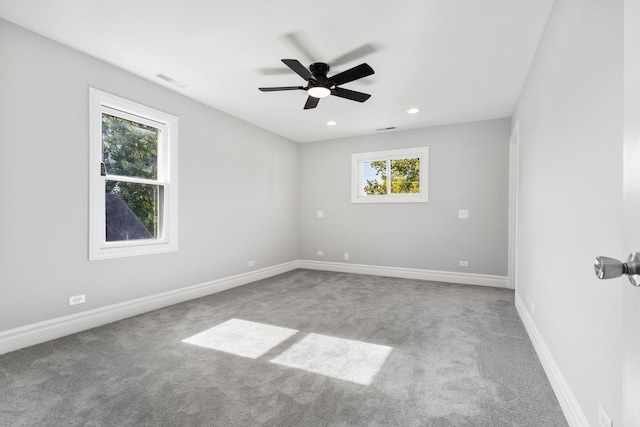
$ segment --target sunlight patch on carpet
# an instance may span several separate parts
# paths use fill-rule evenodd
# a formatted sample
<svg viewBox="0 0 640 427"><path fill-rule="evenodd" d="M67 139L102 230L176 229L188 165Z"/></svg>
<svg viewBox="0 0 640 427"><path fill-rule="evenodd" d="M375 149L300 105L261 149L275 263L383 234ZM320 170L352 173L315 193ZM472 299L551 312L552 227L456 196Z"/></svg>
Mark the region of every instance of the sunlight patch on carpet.
<svg viewBox="0 0 640 427"><path fill-rule="evenodd" d="M197 334L182 341L183 342L221 351L248 358L256 359L277 346L284 341L298 332L297 330L237 319L230 319L230 320Z"/></svg>
<svg viewBox="0 0 640 427"><path fill-rule="evenodd" d="M311 333L283 353L271 360L271 362L289 367L305 370L310 372L365 385L369 385L382 367L391 351L392 347L345 339Z"/></svg>

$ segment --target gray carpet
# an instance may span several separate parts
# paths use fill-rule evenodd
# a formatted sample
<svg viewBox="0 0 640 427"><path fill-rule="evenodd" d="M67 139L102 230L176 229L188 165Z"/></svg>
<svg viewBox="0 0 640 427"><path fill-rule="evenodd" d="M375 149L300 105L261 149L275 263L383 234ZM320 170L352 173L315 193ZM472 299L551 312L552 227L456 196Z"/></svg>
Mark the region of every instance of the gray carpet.
<svg viewBox="0 0 640 427"><path fill-rule="evenodd" d="M435 427L568 426L514 307L514 291L502 289L318 271L298 270L285 274L0 356L0 426L431 426ZM248 357L183 341L233 319L236 325L268 325L292 330L258 356ZM381 365L366 382L339 376L360 367L362 353L344 349L352 342L382 350L378 359ZM337 375L300 358L311 356L338 365L345 355L354 356ZM302 343L315 336L347 345L341 350L318 351L322 347L305 347ZM243 339L236 330L225 330L223 335ZM275 362L282 360L302 363L297 368ZM208 337L212 342L221 337L217 327Z"/></svg>

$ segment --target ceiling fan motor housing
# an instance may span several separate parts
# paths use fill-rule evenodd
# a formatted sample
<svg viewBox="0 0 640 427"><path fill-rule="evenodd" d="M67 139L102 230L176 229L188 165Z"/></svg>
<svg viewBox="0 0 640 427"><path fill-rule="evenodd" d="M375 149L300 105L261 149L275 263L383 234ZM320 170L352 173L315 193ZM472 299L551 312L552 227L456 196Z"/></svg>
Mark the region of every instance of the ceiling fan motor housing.
<svg viewBox="0 0 640 427"><path fill-rule="evenodd" d="M332 76L330 79L327 75L330 68L328 64L320 62L311 64L308 69L295 59L282 59L282 62L307 82L307 86L263 87L259 88L260 91L269 92L278 91L301 90L308 92L308 97L304 107L305 110L316 108L320 99L330 95L359 102L363 102L370 98L369 94L343 88L340 85L374 74L374 71L368 64L364 63Z"/></svg>
<svg viewBox="0 0 640 427"><path fill-rule="evenodd" d="M309 68L314 79L316 84L321 85L325 85L327 82L327 74L330 68L329 64L319 62L311 64Z"/></svg>

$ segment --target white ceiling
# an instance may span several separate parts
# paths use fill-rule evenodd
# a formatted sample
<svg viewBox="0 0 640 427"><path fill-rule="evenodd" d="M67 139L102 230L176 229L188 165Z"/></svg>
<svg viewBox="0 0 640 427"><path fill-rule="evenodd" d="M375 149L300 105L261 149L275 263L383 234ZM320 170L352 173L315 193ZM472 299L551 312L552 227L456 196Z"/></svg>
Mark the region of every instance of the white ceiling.
<svg viewBox="0 0 640 427"><path fill-rule="evenodd" d="M395 127L405 129L510 116L527 73L554 0L332 0L315 3L283 0L0 0L0 17L103 60L225 112L295 141L304 142L375 133L377 128ZM306 66L313 62L327 62L332 66L329 76L365 62L375 70L375 75L346 84L342 87L373 94L367 102L361 103L331 96L321 100L315 110L303 110L307 95L302 91L260 93L257 87L305 85L305 81L279 61L284 58L297 59ZM181 89L156 77L160 73L187 84ZM353 57L365 53L360 57L337 65L341 56ZM411 107L419 107L420 113L409 116L405 111ZM338 125L330 127L325 124L329 119Z"/></svg>

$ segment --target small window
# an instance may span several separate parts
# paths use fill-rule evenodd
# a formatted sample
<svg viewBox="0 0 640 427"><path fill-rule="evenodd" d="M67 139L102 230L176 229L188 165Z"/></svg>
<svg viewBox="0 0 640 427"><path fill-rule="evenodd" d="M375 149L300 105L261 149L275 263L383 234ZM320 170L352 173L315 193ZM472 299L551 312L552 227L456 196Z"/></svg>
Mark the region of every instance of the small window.
<svg viewBox="0 0 640 427"><path fill-rule="evenodd" d="M427 174L428 166L428 147L412 148L352 154L352 203L363 203L428 202Z"/></svg>
<svg viewBox="0 0 640 427"><path fill-rule="evenodd" d="M177 163L178 121L176 117L104 92L90 88L90 183L91 187L90 210L90 260L148 254L177 250Z"/></svg>

